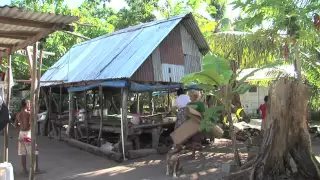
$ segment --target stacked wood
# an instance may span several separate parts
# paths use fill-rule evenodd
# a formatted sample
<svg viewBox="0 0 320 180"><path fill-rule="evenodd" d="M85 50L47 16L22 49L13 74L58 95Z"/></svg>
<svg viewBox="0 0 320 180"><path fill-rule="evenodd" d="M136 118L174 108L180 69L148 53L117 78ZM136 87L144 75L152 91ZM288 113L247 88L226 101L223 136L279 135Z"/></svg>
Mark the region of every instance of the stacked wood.
<svg viewBox="0 0 320 180"><path fill-rule="evenodd" d="M93 146L89 144L78 141L74 139L68 138L62 138L62 140L73 146L85 151L92 153L97 155L104 156L112 160L114 160L118 162L121 162L122 160L122 154L117 152L105 150L95 146Z"/></svg>

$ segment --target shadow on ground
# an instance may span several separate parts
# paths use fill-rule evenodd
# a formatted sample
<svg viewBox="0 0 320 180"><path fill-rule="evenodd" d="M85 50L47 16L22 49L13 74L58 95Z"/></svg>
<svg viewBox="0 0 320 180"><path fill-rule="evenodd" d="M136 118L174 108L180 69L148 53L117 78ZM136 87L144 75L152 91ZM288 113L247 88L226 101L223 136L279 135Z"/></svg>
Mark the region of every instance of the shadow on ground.
<svg viewBox="0 0 320 180"><path fill-rule="evenodd" d="M77 149L68 145L68 144L44 137L38 137L37 141L40 153L40 166L46 173L35 176L37 180L82 180L86 179L95 180L128 180L168 180L173 178L165 175L165 155L156 155L134 160L130 160L123 163L118 163ZM183 172L180 174L179 179L199 179L203 180L214 179L220 179L225 175L221 170L221 165L226 162L232 160L233 157L230 140L222 139L217 139L214 145L206 148L199 152L198 151L196 160L191 158L191 153L187 153L181 159L181 163L183 167ZM16 180L26 180L29 178L20 176L21 168L19 158L17 155L17 147L16 134L9 142L9 158L14 167L16 176L15 177ZM243 160L247 157L246 150L243 143L239 143L238 147L240 148L241 156ZM318 141L314 147L315 153L320 152L320 144ZM0 143L3 144L3 138L1 138ZM1 147L0 151L1 155L3 150Z"/></svg>

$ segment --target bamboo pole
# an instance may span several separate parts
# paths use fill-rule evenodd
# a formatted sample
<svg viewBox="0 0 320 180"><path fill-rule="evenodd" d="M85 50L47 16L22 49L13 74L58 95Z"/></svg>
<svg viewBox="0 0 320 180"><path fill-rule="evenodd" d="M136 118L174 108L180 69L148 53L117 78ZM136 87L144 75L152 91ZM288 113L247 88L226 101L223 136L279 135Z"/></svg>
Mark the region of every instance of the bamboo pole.
<svg viewBox="0 0 320 180"><path fill-rule="evenodd" d="M98 147L100 147L101 146L100 141L102 135L103 121L103 103L104 105L103 98L103 88L100 84L99 89L99 100L100 116L100 124L99 128L98 143Z"/></svg>
<svg viewBox="0 0 320 180"><path fill-rule="evenodd" d="M36 42L33 46L33 53L32 72L31 81L32 79L31 88L31 93L30 97L31 101L31 148L30 165L30 169L29 180L34 180L35 178L35 164L36 160L35 151L35 144L36 138L35 134L36 116L36 93L36 89L37 69L37 59L38 43Z"/></svg>
<svg viewBox="0 0 320 180"><path fill-rule="evenodd" d="M7 96L6 103L8 107L9 113L10 111L10 105L11 89L11 55L8 55L7 57L8 61L7 76ZM8 123L4 129L4 154L3 156L4 160L2 161L7 162L8 162L8 143L9 125Z"/></svg>

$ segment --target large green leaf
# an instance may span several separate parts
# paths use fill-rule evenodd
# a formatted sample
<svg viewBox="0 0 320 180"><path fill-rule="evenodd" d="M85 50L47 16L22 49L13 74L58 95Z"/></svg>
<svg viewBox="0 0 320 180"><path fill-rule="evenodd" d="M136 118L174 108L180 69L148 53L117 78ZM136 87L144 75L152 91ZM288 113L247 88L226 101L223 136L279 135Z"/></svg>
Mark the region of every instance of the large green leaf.
<svg viewBox="0 0 320 180"><path fill-rule="evenodd" d="M195 83L201 84L216 85L224 85L228 84L232 76L233 72L230 70L229 65L229 61L214 54L210 53L203 58L203 70L200 72L190 74L185 76L181 81L182 82L186 84Z"/></svg>

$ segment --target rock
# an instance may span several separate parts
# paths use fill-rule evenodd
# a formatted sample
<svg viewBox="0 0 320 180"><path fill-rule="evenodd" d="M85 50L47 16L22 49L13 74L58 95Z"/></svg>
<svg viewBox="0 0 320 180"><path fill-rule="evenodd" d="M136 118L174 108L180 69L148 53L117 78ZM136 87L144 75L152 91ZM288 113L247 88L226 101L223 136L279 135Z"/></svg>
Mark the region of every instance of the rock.
<svg viewBox="0 0 320 180"><path fill-rule="evenodd" d="M222 171L229 174L236 171L237 167L238 167L236 163L233 161L229 161L229 162L222 164Z"/></svg>

